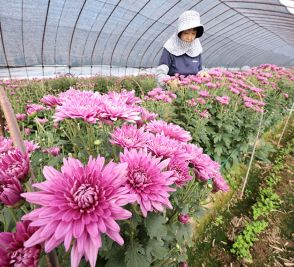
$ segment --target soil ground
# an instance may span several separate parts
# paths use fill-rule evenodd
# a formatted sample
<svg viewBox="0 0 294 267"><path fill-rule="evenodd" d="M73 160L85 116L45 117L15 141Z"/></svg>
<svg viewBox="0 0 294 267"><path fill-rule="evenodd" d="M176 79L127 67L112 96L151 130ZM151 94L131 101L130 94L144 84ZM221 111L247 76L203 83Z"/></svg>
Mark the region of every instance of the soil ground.
<svg viewBox="0 0 294 267"><path fill-rule="evenodd" d="M190 250L189 257L189 266L192 267L244 267L264 267L294 266L294 169L293 165L294 159L294 154L287 156L284 161L284 169L280 172L281 180L276 187L274 191L278 194L282 201L282 203L278 210L272 211L267 219L269 224L266 230L259 236L259 240L255 242L250 252L253 259L251 263L237 259L230 251L233 243L234 237L244 229L245 222L252 216L251 211L251 207L256 201L259 189L263 182L263 180L270 172L271 164L256 164L249 178L247 188L243 201L236 199L240 192L236 191L231 200L222 210L217 213L212 221L207 223L206 227L203 233L198 237L194 247Z"/></svg>

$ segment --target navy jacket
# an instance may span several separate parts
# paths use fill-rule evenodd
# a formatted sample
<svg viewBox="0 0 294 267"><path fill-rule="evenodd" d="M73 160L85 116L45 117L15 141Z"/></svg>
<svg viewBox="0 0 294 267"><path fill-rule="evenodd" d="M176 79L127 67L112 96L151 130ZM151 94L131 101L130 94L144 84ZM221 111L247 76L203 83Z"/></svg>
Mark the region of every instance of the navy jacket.
<svg viewBox="0 0 294 267"><path fill-rule="evenodd" d="M176 56L167 51L169 50L164 48L159 62L159 65L165 64L169 67L169 71L167 74L171 76L174 76L177 72L178 74L187 76L188 75L196 75L201 69L202 71L202 61L201 54L195 57L191 57L186 54L184 54L180 56Z"/></svg>

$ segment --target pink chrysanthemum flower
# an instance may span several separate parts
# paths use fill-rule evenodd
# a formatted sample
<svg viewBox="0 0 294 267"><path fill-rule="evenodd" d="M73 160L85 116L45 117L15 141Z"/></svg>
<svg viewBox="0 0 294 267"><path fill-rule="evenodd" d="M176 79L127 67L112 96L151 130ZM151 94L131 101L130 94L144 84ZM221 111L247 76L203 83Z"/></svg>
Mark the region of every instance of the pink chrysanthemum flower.
<svg viewBox="0 0 294 267"><path fill-rule="evenodd" d="M113 144L116 144L124 148L129 148L127 149L134 148L141 148L145 147L145 146L150 134L144 132L144 128L143 127L138 129L137 126L124 124L121 128L116 128L111 136L113 138L109 141Z"/></svg>
<svg viewBox="0 0 294 267"><path fill-rule="evenodd" d="M156 120L149 122L146 126L146 130L151 132L154 133L160 133L164 134L164 135L179 141L182 142L187 142L191 140L192 138L189 132L185 131L184 129L179 126L172 123L168 123L162 120Z"/></svg>
<svg viewBox="0 0 294 267"><path fill-rule="evenodd" d="M45 95L41 100L40 98L40 102L41 102L46 105L50 107L53 107L61 104L61 100L57 97L53 95Z"/></svg>
<svg viewBox="0 0 294 267"><path fill-rule="evenodd" d="M197 93L202 97L209 97L210 95L208 91L204 90L200 91Z"/></svg>
<svg viewBox="0 0 294 267"><path fill-rule="evenodd" d="M230 101L230 97L228 96L217 96L216 99L220 104L224 105L228 105Z"/></svg>
<svg viewBox="0 0 294 267"><path fill-rule="evenodd" d="M35 141L24 140L24 144L26 149L26 151L29 155L30 157L32 153L33 152L41 147L39 145L39 144L33 142Z"/></svg>
<svg viewBox="0 0 294 267"><path fill-rule="evenodd" d="M216 192L221 191L225 192L229 191L230 188L229 187L227 183L224 178L220 175L216 175L216 176L213 180L213 192Z"/></svg>
<svg viewBox="0 0 294 267"><path fill-rule="evenodd" d="M41 249L41 245L32 246L34 247L28 248L24 247L24 242L35 232L36 228L28 226L30 222L18 222L16 226L16 233L6 232L0 232L0 266L7 267L13 266L18 267L37 267L39 261Z"/></svg>
<svg viewBox="0 0 294 267"><path fill-rule="evenodd" d="M150 138L148 139L146 147L155 155L159 157L170 158L176 157L175 158L186 160L187 156L186 152L184 151L182 147L182 143L177 140L171 138L167 136L160 134L156 134L155 136L150 135Z"/></svg>
<svg viewBox="0 0 294 267"><path fill-rule="evenodd" d="M58 147L52 147L44 149L41 151L44 153L46 153L53 156L58 156L60 153L60 148Z"/></svg>
<svg viewBox="0 0 294 267"><path fill-rule="evenodd" d="M37 123L44 124L49 121L48 120L47 118L40 118L36 117L35 120Z"/></svg>
<svg viewBox="0 0 294 267"><path fill-rule="evenodd" d="M136 109L136 110L141 113L141 120L137 121L136 122L139 127L140 127L146 123L147 122L153 120L158 117L158 114L150 112L146 109L144 107L138 106L134 108Z"/></svg>
<svg viewBox="0 0 294 267"><path fill-rule="evenodd" d="M212 160L208 155L203 153L201 148L200 148L193 144L187 144L183 147L185 147L187 151L190 155L190 164L192 164L194 172L196 176L196 178L202 181L206 181L210 179L212 179L216 177L221 177L220 169L220 165L215 161Z"/></svg>
<svg viewBox="0 0 294 267"><path fill-rule="evenodd" d="M113 100L122 102L128 105L138 104L142 103L142 100L139 98L135 96L135 90L130 91L124 90L123 91L119 93L115 92L110 92L106 95L110 96L108 97Z"/></svg>
<svg viewBox="0 0 294 267"><path fill-rule="evenodd" d="M21 184L19 181L19 180L13 178L10 178L6 179L0 179L0 202L1 202L5 205L14 207L15 206L22 200L22 197L19 195L24 192L23 191Z"/></svg>
<svg viewBox="0 0 294 267"><path fill-rule="evenodd" d="M135 122L141 119L140 115L140 111L139 113L134 106L128 105L125 103L121 102L120 98L111 99L108 95L104 95L101 102L100 106L99 119L103 121L103 120L113 122L113 121L117 121L119 119L124 120L130 122Z"/></svg>
<svg viewBox="0 0 294 267"><path fill-rule="evenodd" d="M0 159L1 157L1 153L5 152L12 148L13 144L12 140L7 138L5 138L1 136L0 137Z"/></svg>
<svg viewBox="0 0 294 267"><path fill-rule="evenodd" d="M93 92L85 91L78 91L74 90L69 93L70 97L65 99L66 94L64 93L62 100L62 105L56 107L56 111L53 117L55 122L61 121L68 118L71 119L82 119L89 123L96 123L98 115L100 111L101 96Z"/></svg>
<svg viewBox="0 0 294 267"><path fill-rule="evenodd" d="M27 114L29 115L33 115L40 111L47 109L43 106L38 104L27 104L26 109Z"/></svg>
<svg viewBox="0 0 294 267"><path fill-rule="evenodd" d="M138 203L140 206L141 211L144 217L148 216L146 212L155 211L163 212L164 207L173 208L169 200L169 192L175 191L175 189L168 187L174 182L173 171L163 171L169 163L169 159L161 161L161 158L154 157L144 149L137 150L133 149L129 150L125 149L124 153L119 155L121 162L128 164L127 180L126 184L131 193L136 194Z"/></svg>
<svg viewBox="0 0 294 267"><path fill-rule="evenodd" d="M17 120L20 121L24 121L27 117L27 115L23 113L19 114L21 113L19 113L15 115Z"/></svg>
<svg viewBox="0 0 294 267"><path fill-rule="evenodd" d="M180 160L175 158L173 158L170 162L167 168L168 170L173 171L173 175L175 178L175 184L180 187L184 185L189 181L193 179L189 172L189 165L188 167L189 162L187 161Z"/></svg>
<svg viewBox="0 0 294 267"><path fill-rule="evenodd" d="M77 267L82 257L85 256L85 259L90 262L91 267L95 267L98 251L101 246L101 234L104 233L121 245L125 242L120 235L120 228L115 220L124 220L130 218L132 213L120 207L136 200L136 196L129 193L129 191L125 186L127 179L127 164L124 163L118 164L111 162L106 165L103 156L96 159L89 158L88 164L84 166L79 160L71 158L64 159L64 163L60 173L55 168L46 166L43 171L46 181L33 185L42 191L21 194L29 202L42 206L23 216L22 220L30 220L32 226L37 226L40 228L25 243L25 247L30 247L45 242L45 252L49 252L59 245L63 242L66 250L68 251L72 243L73 246L71 252L71 267Z"/></svg>
<svg viewBox="0 0 294 267"><path fill-rule="evenodd" d="M12 148L6 152L0 153L0 179L17 179L21 181L26 179L29 171L29 159L28 154L23 155L18 148Z"/></svg>

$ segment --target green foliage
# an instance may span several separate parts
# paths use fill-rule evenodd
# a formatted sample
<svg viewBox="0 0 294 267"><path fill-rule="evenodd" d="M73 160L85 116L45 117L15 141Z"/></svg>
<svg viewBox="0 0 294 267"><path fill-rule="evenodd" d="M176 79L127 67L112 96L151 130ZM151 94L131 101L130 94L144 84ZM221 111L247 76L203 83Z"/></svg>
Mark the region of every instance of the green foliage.
<svg viewBox="0 0 294 267"><path fill-rule="evenodd" d="M276 193L273 192L272 188L268 187L269 188L263 188L260 192L259 198L260 196L260 198L258 202L254 204L252 208L253 210L253 219L255 220L259 218L261 216L265 216L269 214L272 210L277 209L280 205L281 201L279 197Z"/></svg>
<svg viewBox="0 0 294 267"><path fill-rule="evenodd" d="M254 242L258 240L258 235L265 230L268 225L268 223L267 222L262 220L263 221L254 221L250 223L247 224L243 232L239 235L238 236L234 244L233 243L233 247L230 251L238 257L247 259L247 260L251 261L252 257L250 253L250 249L253 245Z"/></svg>

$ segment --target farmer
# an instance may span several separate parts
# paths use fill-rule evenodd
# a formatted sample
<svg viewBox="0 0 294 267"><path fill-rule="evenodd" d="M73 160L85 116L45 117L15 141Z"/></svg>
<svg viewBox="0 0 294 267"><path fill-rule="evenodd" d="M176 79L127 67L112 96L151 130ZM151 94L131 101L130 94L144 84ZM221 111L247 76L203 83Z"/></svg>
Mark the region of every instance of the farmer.
<svg viewBox="0 0 294 267"><path fill-rule="evenodd" d="M204 28L200 21L200 14L192 9L181 14L178 19L177 30L166 42L163 47L163 51L159 61L159 65L156 70L156 77L159 85L164 85L164 80L167 80L171 76L178 74L187 76L188 75L195 75L202 70L202 57L201 59L202 48L199 39L203 34ZM167 82L171 86L176 85L178 81L177 79L172 79Z"/></svg>

